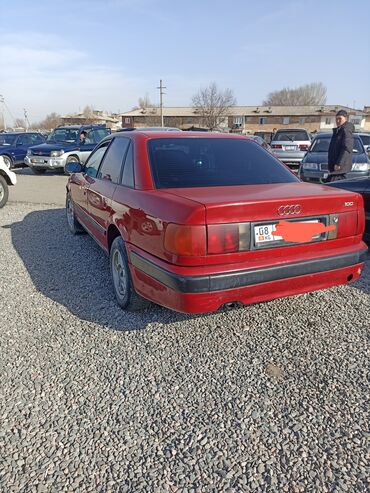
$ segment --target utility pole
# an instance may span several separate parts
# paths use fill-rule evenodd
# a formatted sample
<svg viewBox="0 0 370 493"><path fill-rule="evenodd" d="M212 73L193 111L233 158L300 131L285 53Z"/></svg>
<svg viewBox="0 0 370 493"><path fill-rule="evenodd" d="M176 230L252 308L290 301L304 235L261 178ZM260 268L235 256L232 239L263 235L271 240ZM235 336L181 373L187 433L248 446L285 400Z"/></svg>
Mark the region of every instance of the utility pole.
<svg viewBox="0 0 370 493"><path fill-rule="evenodd" d="M23 111L24 109L24 115L26 126L26 131L28 131L30 124L28 118L28 114L26 109L24 107Z"/></svg>
<svg viewBox="0 0 370 493"><path fill-rule="evenodd" d="M0 95L1 113L2 117L2 121L4 132L6 129L6 124L5 120L4 107L5 103L4 96L2 95Z"/></svg>
<svg viewBox="0 0 370 493"><path fill-rule="evenodd" d="M156 88L160 90L160 109L161 123L161 127L164 127L163 108L163 94L165 94L162 90L167 88L164 86L163 85L162 80L160 80L160 86Z"/></svg>

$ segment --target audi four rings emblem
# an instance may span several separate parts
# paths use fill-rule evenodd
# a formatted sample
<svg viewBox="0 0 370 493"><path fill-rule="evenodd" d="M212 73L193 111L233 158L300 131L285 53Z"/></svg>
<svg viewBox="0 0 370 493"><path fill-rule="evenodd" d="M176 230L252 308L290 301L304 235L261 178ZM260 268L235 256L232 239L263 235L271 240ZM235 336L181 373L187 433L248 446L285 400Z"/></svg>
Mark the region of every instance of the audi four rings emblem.
<svg viewBox="0 0 370 493"><path fill-rule="evenodd" d="M291 215L300 214L302 210L302 209L301 205L297 204L295 205L283 205L279 207L277 211L280 216L285 215Z"/></svg>

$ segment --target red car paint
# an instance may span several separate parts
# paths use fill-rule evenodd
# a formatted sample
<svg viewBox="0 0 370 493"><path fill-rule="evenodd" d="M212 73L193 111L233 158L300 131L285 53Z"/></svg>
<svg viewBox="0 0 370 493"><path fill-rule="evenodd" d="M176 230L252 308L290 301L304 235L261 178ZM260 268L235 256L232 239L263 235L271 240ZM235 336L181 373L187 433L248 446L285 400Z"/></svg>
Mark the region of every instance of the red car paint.
<svg viewBox="0 0 370 493"><path fill-rule="evenodd" d="M301 182L272 184L155 189L148 153L148 140L173 138L192 139L246 139L240 135L166 132L124 132L124 138L130 139L133 144L135 187L131 188L80 173L70 176L67 188L72 198L78 220L107 253L114 238L120 234L124 240L130 264L130 270L135 290L143 297L174 310L189 313L213 312L229 302L248 304L325 288L355 280L361 273L367 248L361 239L364 227L364 216L362 198L355 193ZM292 217L278 215L279 207L299 204L299 213L292 219L301 221L323 216L336 223L335 235L324 240L307 243L285 243L274 246L256 247L252 239L254 223L277 223ZM227 243L229 250L221 251L218 244L210 244L213 231L218 231L217 226L225 227L222 249ZM249 228L247 247L235 244L233 235L238 227L239 240L245 228ZM120 137L113 134L103 141Z"/></svg>

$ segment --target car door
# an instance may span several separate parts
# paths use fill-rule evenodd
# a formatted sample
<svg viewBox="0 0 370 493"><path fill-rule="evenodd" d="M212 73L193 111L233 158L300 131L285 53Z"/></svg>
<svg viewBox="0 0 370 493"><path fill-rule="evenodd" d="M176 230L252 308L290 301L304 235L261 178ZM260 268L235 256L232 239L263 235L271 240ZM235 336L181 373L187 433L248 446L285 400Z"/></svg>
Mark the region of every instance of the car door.
<svg viewBox="0 0 370 493"><path fill-rule="evenodd" d="M29 135L25 134L20 134L17 138L15 146L14 151L13 159L16 164L23 163L23 161L27 153L28 147L32 146L32 140L30 134Z"/></svg>
<svg viewBox="0 0 370 493"><path fill-rule="evenodd" d="M364 206L365 210L365 222L366 220L365 227L365 234L367 241L370 241L370 177L368 177L366 187L363 193Z"/></svg>
<svg viewBox="0 0 370 493"><path fill-rule="evenodd" d="M94 236L105 247L107 240L106 234L109 223L110 217L113 213L112 204L112 198L115 190L121 179L122 170L122 166L130 141L128 138L120 137L109 139L111 143L102 161L101 165L95 178L89 177L89 186L87 190L87 201L88 213L90 217Z"/></svg>
<svg viewBox="0 0 370 493"><path fill-rule="evenodd" d="M101 163L111 141L105 141L91 154L84 168L82 173L77 173L72 175L69 181L71 197L75 206L75 212L78 218L84 225L87 229L92 230L92 222L89 217L87 203L87 191L93 181L96 177Z"/></svg>

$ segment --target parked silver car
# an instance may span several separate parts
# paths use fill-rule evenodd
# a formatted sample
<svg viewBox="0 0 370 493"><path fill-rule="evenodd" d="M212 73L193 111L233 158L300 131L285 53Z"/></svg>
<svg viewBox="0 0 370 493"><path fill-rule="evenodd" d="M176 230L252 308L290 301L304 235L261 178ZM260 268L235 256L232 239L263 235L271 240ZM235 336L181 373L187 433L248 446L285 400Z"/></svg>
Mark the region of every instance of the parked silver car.
<svg viewBox="0 0 370 493"><path fill-rule="evenodd" d="M297 172L300 164L311 144L310 134L304 129L280 129L276 131L270 144L274 155L280 160L291 168L295 172Z"/></svg>

